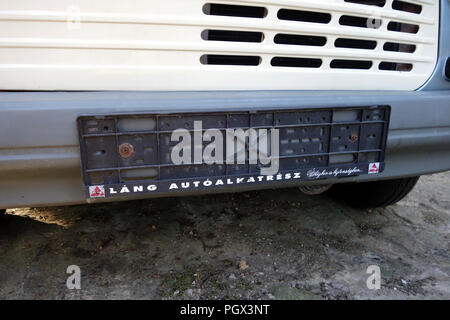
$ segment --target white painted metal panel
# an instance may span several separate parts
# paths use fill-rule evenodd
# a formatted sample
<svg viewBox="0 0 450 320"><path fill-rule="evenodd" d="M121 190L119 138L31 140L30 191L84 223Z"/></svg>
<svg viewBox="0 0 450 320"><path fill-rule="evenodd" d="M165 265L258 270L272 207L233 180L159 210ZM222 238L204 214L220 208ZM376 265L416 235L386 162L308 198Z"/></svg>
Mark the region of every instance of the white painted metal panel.
<svg viewBox="0 0 450 320"><path fill-rule="evenodd" d="M421 86L432 74L437 60L439 0L405 0L421 6L420 14L392 9L393 0L387 0L383 7L364 5L337 0L250 0L244 1L158 0L0 0L0 90L386 90L414 90ZM214 3L265 7L268 14L263 18L254 18L208 15L203 12L205 3ZM261 32L264 39L259 43L202 40L201 34L205 29ZM214 65L201 64L200 57L211 55L260 56L260 62L258 66ZM329 23L320 23L280 20L277 15L280 9L300 10L332 14ZM321 46L275 44L274 37L279 33L326 37L326 44ZM274 67L270 63L274 57L321 59L321 66L317 68L291 67ZM380 19L383 24L377 29L346 26L338 23L343 15ZM371 69L331 69L329 64L335 59L372 61ZM335 48L336 38L356 39L376 42L376 49ZM388 31L387 25L392 21L416 25L419 29L417 33ZM414 52L383 51L385 42L405 43L416 46ZM378 70L381 62L412 64L410 72L395 70Z"/></svg>

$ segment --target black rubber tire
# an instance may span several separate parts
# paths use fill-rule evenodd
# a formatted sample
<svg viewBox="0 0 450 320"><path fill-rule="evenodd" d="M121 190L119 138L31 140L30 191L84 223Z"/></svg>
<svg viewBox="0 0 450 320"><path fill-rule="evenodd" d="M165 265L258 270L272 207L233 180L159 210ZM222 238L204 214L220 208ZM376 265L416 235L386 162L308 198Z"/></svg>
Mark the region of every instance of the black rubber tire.
<svg viewBox="0 0 450 320"><path fill-rule="evenodd" d="M333 186L330 191L331 196L346 203L351 206L357 208L370 208L385 207L394 204L404 198L414 187L419 179L419 177L413 177L391 180L386 180L349 184L338 184Z"/></svg>

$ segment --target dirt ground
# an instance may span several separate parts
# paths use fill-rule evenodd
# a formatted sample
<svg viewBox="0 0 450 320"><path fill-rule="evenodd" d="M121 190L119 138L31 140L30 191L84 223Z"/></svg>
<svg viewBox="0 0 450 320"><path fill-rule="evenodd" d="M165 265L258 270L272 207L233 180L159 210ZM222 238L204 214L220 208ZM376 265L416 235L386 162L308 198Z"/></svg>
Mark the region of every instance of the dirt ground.
<svg viewBox="0 0 450 320"><path fill-rule="evenodd" d="M371 210L354 210L325 196L310 197L302 194L298 189L270 190L265 191L180 198L172 198L107 204L35 209L10 209L0 221L0 299L208 299L400 299L450 299L450 252L449 248L450 204L450 172L421 178L415 190L399 204L383 209ZM81 290L69 290L66 286L68 265L78 265L81 270ZM368 265L378 265L381 269L381 290L369 290L365 283L370 274L366 273Z"/></svg>

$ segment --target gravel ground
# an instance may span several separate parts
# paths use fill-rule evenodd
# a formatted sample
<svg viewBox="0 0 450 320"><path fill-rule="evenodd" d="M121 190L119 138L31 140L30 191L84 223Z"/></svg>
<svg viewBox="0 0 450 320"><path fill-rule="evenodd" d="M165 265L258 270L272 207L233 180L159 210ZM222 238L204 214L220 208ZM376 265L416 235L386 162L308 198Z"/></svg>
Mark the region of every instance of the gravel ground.
<svg viewBox="0 0 450 320"><path fill-rule="evenodd" d="M0 221L0 299L234 299L401 299L450 299L450 256L449 252L450 192L450 172L423 177L412 193L397 205L375 210L354 210L325 196L312 197L304 195L297 189L271 190L245 193L162 199L104 204L49 208L11 209ZM81 290L69 290L66 286L68 265L78 265L81 269ZM369 290L366 285L368 265L379 265L382 278L380 290Z"/></svg>

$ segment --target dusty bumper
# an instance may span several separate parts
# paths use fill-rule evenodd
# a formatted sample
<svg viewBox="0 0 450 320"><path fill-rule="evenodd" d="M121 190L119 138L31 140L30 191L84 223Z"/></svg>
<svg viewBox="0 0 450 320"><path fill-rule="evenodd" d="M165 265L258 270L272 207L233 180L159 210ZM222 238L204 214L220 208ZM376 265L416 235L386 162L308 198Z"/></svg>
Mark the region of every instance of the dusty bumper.
<svg viewBox="0 0 450 320"><path fill-rule="evenodd" d="M82 188L76 124L76 117L81 114L95 114L125 112L171 112L204 111L254 110L284 108L305 108L386 104L391 105L391 119L386 159L386 170L380 175L341 179L332 182L345 182L357 180L382 179L417 175L450 170L450 91L412 92L321 92L268 91L264 92L206 92L144 93L125 92L69 93L0 93L0 207L33 206L82 203L86 201Z"/></svg>

